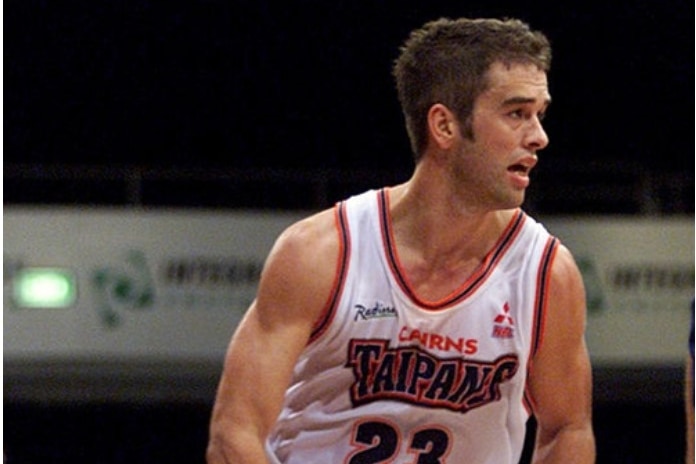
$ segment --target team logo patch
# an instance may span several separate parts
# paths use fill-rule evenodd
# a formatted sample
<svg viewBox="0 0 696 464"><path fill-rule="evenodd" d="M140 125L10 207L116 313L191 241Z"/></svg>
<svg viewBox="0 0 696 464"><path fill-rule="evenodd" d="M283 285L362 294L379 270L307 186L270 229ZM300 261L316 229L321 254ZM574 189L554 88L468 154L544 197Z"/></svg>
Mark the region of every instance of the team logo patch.
<svg viewBox="0 0 696 464"><path fill-rule="evenodd" d="M502 338L504 339L513 338L514 334L514 320L510 314L510 306L507 301L503 306L502 312L497 315L494 319L493 331L492 332L492 337L497 338Z"/></svg>
<svg viewBox="0 0 696 464"><path fill-rule="evenodd" d="M366 306L359 304L354 305L355 312L354 321L362 321L379 318L399 317L395 307L376 302L374 305Z"/></svg>

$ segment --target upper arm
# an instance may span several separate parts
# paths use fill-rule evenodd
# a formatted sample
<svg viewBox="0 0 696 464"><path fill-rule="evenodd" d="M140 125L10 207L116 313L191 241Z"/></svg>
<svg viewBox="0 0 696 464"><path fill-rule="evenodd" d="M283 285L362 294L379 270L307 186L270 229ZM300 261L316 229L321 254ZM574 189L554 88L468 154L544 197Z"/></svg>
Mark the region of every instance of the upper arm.
<svg viewBox="0 0 696 464"><path fill-rule="evenodd" d="M546 307L543 340L539 349L532 360L529 379L529 386L538 425L538 438L543 446L544 441L553 439L559 431L573 429L591 433L591 413L592 391L591 368L584 337L586 320L585 290L580 272L569 251L560 244L552 265Z"/></svg>
<svg viewBox="0 0 696 464"><path fill-rule="evenodd" d="M223 441L241 435L262 441L269 432L279 414L286 389L296 361L308 342L314 324L323 309L331 290L338 256L339 245L332 213L328 211L292 226L279 237L268 257L261 276L257 296L233 335L226 354L211 421L211 440L217 437Z"/></svg>

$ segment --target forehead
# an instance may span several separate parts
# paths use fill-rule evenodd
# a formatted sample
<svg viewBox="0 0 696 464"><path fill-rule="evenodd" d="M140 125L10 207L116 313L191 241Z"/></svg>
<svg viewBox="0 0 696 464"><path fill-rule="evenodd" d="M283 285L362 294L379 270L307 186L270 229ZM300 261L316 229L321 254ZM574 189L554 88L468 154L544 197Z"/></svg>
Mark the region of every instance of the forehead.
<svg viewBox="0 0 696 464"><path fill-rule="evenodd" d="M490 67L487 73L488 84L485 91L479 96L479 101L491 103L496 102L501 103L511 100L523 99L542 104L548 104L551 99L548 88L547 76L545 72L533 64L514 63L509 65L501 62L495 62Z"/></svg>

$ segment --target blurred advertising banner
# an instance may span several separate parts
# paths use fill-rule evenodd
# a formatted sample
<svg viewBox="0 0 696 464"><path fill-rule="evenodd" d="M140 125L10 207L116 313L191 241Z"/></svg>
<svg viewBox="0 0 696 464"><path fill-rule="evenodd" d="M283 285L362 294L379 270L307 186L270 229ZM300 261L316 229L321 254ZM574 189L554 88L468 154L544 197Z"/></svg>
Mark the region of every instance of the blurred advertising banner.
<svg viewBox="0 0 696 464"><path fill-rule="evenodd" d="M258 280L267 253L282 229L309 213L255 212L219 212L188 210L79 209L59 208L5 208L3 249L4 359L128 359L151 358L173 360L202 359L221 360L232 332L255 296ZM678 364L686 357L691 300L694 295L694 221L689 218L552 218L538 218L571 249L585 278L589 313L587 332L588 345L595 365Z"/></svg>
<svg viewBox="0 0 696 464"><path fill-rule="evenodd" d="M4 209L4 359L18 357L41 358L105 358L220 359L235 327L253 299L264 260L278 234L301 216L281 213L219 213L173 210L141 211L134 210ZM58 304L40 306L32 302L46 300L70 284L39 278L43 272L73 274L76 284L74 302L63 307ZM42 283L48 296L34 297L22 293L41 292ZM24 279L28 269L33 280Z"/></svg>
<svg viewBox="0 0 696 464"><path fill-rule="evenodd" d="M587 342L594 365L683 364L688 352L688 339L690 324L691 302L694 297L694 218L632 218L600 217L579 219L566 217L543 220L548 230L559 238L573 253L584 277L588 309Z"/></svg>

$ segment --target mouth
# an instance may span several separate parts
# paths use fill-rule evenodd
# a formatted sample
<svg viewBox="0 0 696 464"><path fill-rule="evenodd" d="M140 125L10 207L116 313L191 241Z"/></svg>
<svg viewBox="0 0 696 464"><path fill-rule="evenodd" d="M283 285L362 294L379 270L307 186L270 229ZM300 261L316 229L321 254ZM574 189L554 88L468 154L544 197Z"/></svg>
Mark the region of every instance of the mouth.
<svg viewBox="0 0 696 464"><path fill-rule="evenodd" d="M530 172L537 163L537 156L528 156L513 164L508 167L508 171L514 174L525 176L528 176Z"/></svg>
<svg viewBox="0 0 696 464"><path fill-rule="evenodd" d="M537 161L536 157L526 157L518 162L508 166L507 170L511 177L513 184L518 188L526 188L530 183L529 175Z"/></svg>
<svg viewBox="0 0 696 464"><path fill-rule="evenodd" d="M531 170L531 167L523 164L522 163L518 163L512 165L508 167L508 171L514 174L520 175L527 176Z"/></svg>

